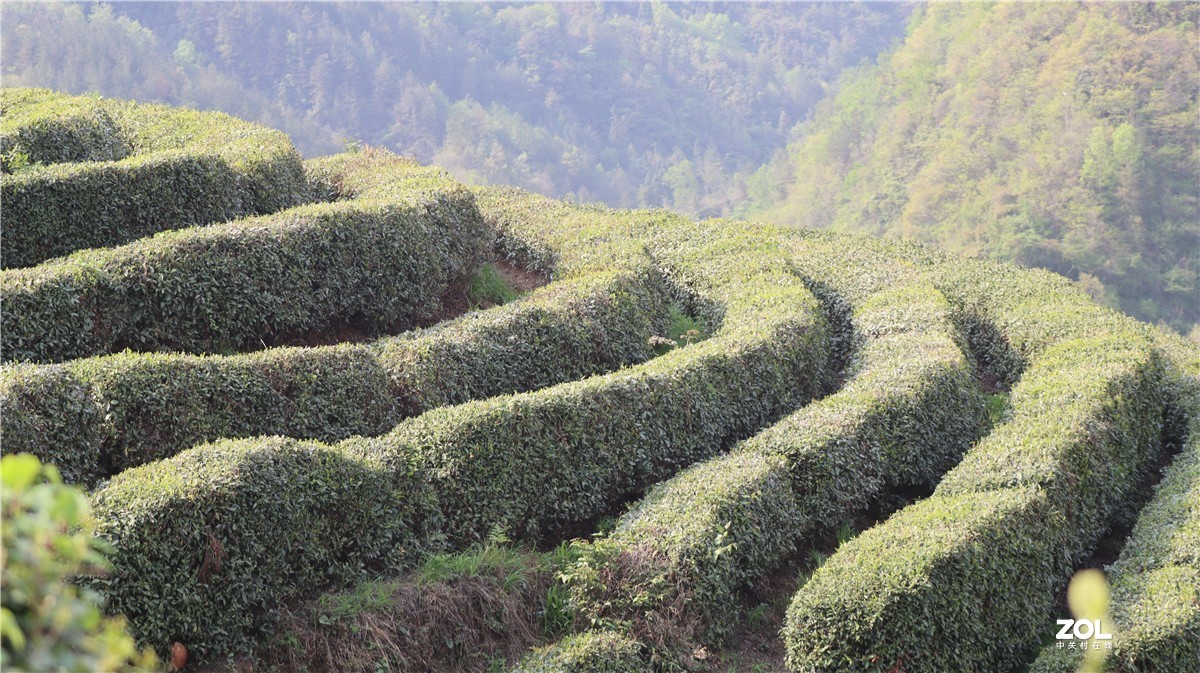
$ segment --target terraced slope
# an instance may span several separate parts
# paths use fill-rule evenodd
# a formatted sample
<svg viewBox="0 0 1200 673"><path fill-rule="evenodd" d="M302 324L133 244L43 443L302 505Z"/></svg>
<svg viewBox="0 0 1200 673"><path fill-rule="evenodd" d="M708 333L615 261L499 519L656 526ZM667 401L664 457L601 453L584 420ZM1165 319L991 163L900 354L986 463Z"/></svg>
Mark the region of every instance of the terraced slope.
<svg viewBox="0 0 1200 673"><path fill-rule="evenodd" d="M284 604L405 571L434 552L457 553L498 535L532 547L572 542L564 575L571 634L529 654L517 668L537 671L672 670L703 665L695 653L719 650L744 619L743 596L847 519L896 513L842 546L794 596L783 635L790 670L1006 670L1035 660L1062 586L1106 533L1138 517L1139 490L1156 480L1157 466L1177 460L1113 570L1121 658L1149 670L1180 670L1196 615L1152 607L1191 594L1199 562L1187 508L1198 488L1189 468L1199 420L1200 348L1097 306L1057 275L951 256L919 245L732 221L693 222L670 213L573 205L506 188L463 188L441 173L380 152L368 151L304 163L302 201L218 224L179 219L179 229L0 272L5 319L0 387L6 452L30 451L58 464L71 480L89 484L100 533L114 547L112 573L83 580L101 590L139 638L161 649L182 641L201 662L253 655L273 629ZM107 125L88 105L56 103L24 112L45 135L44 162L103 157ZM445 320L445 303L490 255L544 276L551 282L511 303ZM687 315L708 337L667 340L672 320ZM1011 388L1008 410L994 423L985 408L985 394ZM303 335L327 345L349 326L364 339L330 345L276 346ZM1151 612L1180 641L1146 636ZM620 515L612 533L584 543L603 517Z"/></svg>

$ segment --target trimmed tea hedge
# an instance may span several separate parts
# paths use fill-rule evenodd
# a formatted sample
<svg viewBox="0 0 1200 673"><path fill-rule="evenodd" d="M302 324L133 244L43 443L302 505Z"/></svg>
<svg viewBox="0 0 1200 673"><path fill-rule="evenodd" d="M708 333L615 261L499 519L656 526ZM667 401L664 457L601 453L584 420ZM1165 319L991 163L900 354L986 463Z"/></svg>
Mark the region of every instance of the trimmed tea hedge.
<svg viewBox="0 0 1200 673"><path fill-rule="evenodd" d="M685 465L712 454L816 395L825 382L825 334L816 316L811 296L799 289L777 292L777 318L762 316L702 342L664 355L636 368L512 397L502 397L436 410L406 422L378 441L382 450L414 452L425 460L440 495L450 537L461 545L484 537L496 525L511 529L522 538L537 539L567 531L595 519L617 503Z"/></svg>
<svg viewBox="0 0 1200 673"><path fill-rule="evenodd" d="M57 467L65 483L88 484L99 478L101 424L105 418L92 397L92 391L65 365L40 366L20 364L5 366L0 373L0 415L3 423L0 450L5 454L29 453Z"/></svg>
<svg viewBox="0 0 1200 673"><path fill-rule="evenodd" d="M73 97L43 89L6 89L0 89L0 167L7 173L31 164L51 164L69 162L116 161L127 157L129 148L111 114L90 97Z"/></svg>
<svg viewBox="0 0 1200 673"><path fill-rule="evenodd" d="M643 362L654 356L650 337L666 335L670 291L659 274L644 259L639 266L559 281L509 305L435 325L427 329L377 341L372 348L381 364L387 369L399 394L400 406L408 415L502 394L530 391Z"/></svg>
<svg viewBox="0 0 1200 673"><path fill-rule="evenodd" d="M1144 339L1147 330L1117 311L1096 305L1084 292L1064 277L1043 270L1022 268L1003 263L975 260L968 263L958 260L949 260L929 270L926 276L950 301L977 357L999 383L1012 385L1045 350L1067 340L1121 333Z"/></svg>
<svg viewBox="0 0 1200 673"><path fill-rule="evenodd" d="M659 486L621 521L612 536L581 546L582 558L570 574L573 604L587 623L630 630L645 643L681 638L717 646L731 631L739 614L739 592L769 572L799 541L863 511L883 494L902 488L930 488L986 428L986 413L970 361L955 342L948 305L934 289L903 287L877 293L859 304L853 320L863 344L851 366L851 378L841 391L802 409L744 443L732 453L697 465ZM694 643L667 643L690 650Z"/></svg>
<svg viewBox="0 0 1200 673"><path fill-rule="evenodd" d="M1116 642L1118 669L1132 671L1183 671L1200 659L1200 425L1200 421L1193 426L1191 439L1157 491L1155 498L1143 512L1121 556L1111 569L1113 596L1113 614L1117 631Z"/></svg>
<svg viewBox="0 0 1200 673"><path fill-rule="evenodd" d="M499 238L502 255L519 267L543 273L555 279L595 272L602 272L638 263L645 258L647 249L645 237L637 235L639 231L686 226L687 219L665 211L624 211L589 205L574 205L515 188L501 187L471 187L484 219Z"/></svg>
<svg viewBox="0 0 1200 673"><path fill-rule="evenodd" d="M271 466L295 451L282 440L244 440L193 449L173 458L126 471L97 493L102 530L115 546L114 574L102 584L116 608L127 614L137 635L162 648L174 638L197 643L198 652L211 653L246 642L249 630L262 630L270 620L268 594L279 600L351 577L361 569L379 568L378 549L391 549L402 536L391 522L444 520L436 535L429 530L414 540L477 539L499 522L517 526L524 522L514 517L544 505L530 525L547 529L554 523L577 525L600 514L602 507L684 461L687 452L711 450L722 437L776 409L777 399L794 399L808 384L802 355L754 343L741 358L720 353L719 347L691 356L710 340L664 357L630 371L654 366L650 373L619 373L518 396L429 412L382 438L349 440L331 449L308 444L306 451L328 456L358 456L353 465L370 464L370 469L354 474L361 493L295 516L336 518L339 527L336 559L351 557L357 565L312 560L328 556L326 536L280 541L276 527L293 524L278 521L281 512L296 512L295 492L315 489L296 473L258 473L252 464L218 471L224 453L251 454ZM406 483L417 477L437 504L399 511L375 494L377 481ZM225 566L253 576L254 591L240 592L241 576L222 576L220 596L200 574L208 548L221 547ZM793 320L785 324L794 346L809 346L816 336ZM257 558L263 546L279 544L290 550L279 563ZM189 518L178 527L163 525L186 499ZM420 427L427 428L433 441L407 443ZM625 451L631 437L647 444L642 452ZM655 418L668 403L678 410L665 421ZM689 399L695 390L710 390L711 400ZM481 482L485 472L506 472L494 482ZM174 600L161 600L163 586L170 586ZM313 568L324 572L322 583L312 578ZM177 479L188 478L177 499ZM557 413L575 407L574 419ZM524 502L535 490L540 503ZM225 506L230 493L238 494L236 503ZM563 496L552 505L547 493ZM543 460L528 460L539 450Z"/></svg>
<svg viewBox="0 0 1200 673"><path fill-rule="evenodd" d="M217 438L279 435L332 442L353 435L378 435L394 427L401 419L436 407L513 392L531 390L648 360L653 354L649 338L666 333L667 295L657 274L647 269L598 274L556 283L508 305L478 312L428 328L365 344L306 348L279 348L232 356L126 353L51 365L15 365L0 370L0 403L5 419L3 452L29 452L60 466L67 481L86 483Z"/></svg>
<svg viewBox="0 0 1200 673"><path fill-rule="evenodd" d="M711 338L626 370L532 392L437 409L405 422L383 438L348 440L332 448L306 444L306 451L347 457L355 465L370 465L359 481L395 481L407 489L414 478L431 497L412 500L417 510L384 512L398 522L418 520L428 523L415 541L462 546L482 538L499 525L528 540L585 525L616 503L684 465L727 446L815 395L827 382L828 333L815 300L792 275L782 272L737 284L722 329ZM140 637L162 648L181 633L202 643L201 652L227 651L270 623L268 589L278 602L357 575L350 565L330 564L323 582L312 580L309 569L289 568L288 561L259 563L255 583L264 593L214 595L198 574L208 548L219 544L228 564L238 558L240 572L251 572L258 548L269 543L278 510L293 512L291 475L271 473L273 490L252 486L265 477L244 466L226 471L210 470L188 482L189 530L205 531L235 525L249 533L229 531L180 539L179 531L159 525L176 501L159 491L175 489L176 475L192 473L210 452L253 455L272 465L274 452L295 453L283 440L251 439L192 449L175 457L123 473L96 494L107 503L98 515L114 543L116 570L105 586ZM344 528L335 539L359 539L359 545L336 553L355 558L359 569L380 567L379 549L391 549L402 536L392 524L378 525L379 498L366 494L331 505L319 516L338 517ZM325 540L291 542L295 563L327 553ZM240 493L236 511L223 509L225 492ZM169 582L179 600L160 601L162 582ZM720 268L721 278L736 277L736 264ZM225 645L211 639L209 632L225 634ZM701 279L703 267L682 275ZM144 516L127 517L123 510L144 511Z"/></svg>
<svg viewBox="0 0 1200 673"><path fill-rule="evenodd" d="M0 182L5 224L2 268L26 267L85 248L117 245L160 231L229 220L246 215L265 214L296 205L307 197L300 155L285 134L224 115L89 97L72 97L43 90L3 90L5 118L0 134L6 169ZM35 164L18 168L18 164L27 159Z"/></svg>
<svg viewBox="0 0 1200 673"><path fill-rule="evenodd" d="M437 171L423 168L378 151L368 158L344 160L353 169L341 177L355 186L347 200L299 207L268 216L159 234L122 247L87 251L29 269L6 270L0 276L0 297L5 307L5 323L0 345L6 359L53 361L132 349L219 352L249 349L278 334L319 330L339 319L357 323L367 330L410 326L432 318L448 288L465 280L483 254L487 236L471 194Z"/></svg>
<svg viewBox="0 0 1200 673"><path fill-rule="evenodd" d="M1066 581L1074 562L1102 536L1110 519L1127 507L1128 494L1157 456L1163 415L1161 359L1144 336L1132 329L1103 336L1071 340L1040 353L1013 392L1010 416L943 479L932 498L911 507L845 545L795 596L784 632L791 671L888 670L895 666L921 670L1004 670L1023 661L1044 631L1056 589Z"/></svg>
<svg viewBox="0 0 1200 673"><path fill-rule="evenodd" d="M980 447L972 451L939 483L937 493L975 492L1027 485L1043 488L1076 528L1075 535L1099 536L1109 525L1110 517L1127 508L1129 494L1159 455L1163 426L1164 404L1161 357L1148 341L1135 330L1101 336L1070 340L1043 352L1012 392L1010 421L999 426ZM1089 545L1064 547L1086 549Z"/></svg>
<svg viewBox="0 0 1200 673"><path fill-rule="evenodd" d="M806 521L793 492L788 461L779 455L750 450L737 450L697 464L657 487L620 520L613 534L590 543L575 541L580 559L564 573L577 623L589 629L607 629L624 633L664 660L688 658L698 644L718 645L737 620L740 607L738 592L771 568L781 554L792 548Z"/></svg>
<svg viewBox="0 0 1200 673"><path fill-rule="evenodd" d="M397 569L411 562L437 522L425 517L436 510L420 466L400 455L389 456L386 466L360 450L361 442L350 441L337 448L282 438L268 438L251 441L225 441L189 450L171 459L124 471L92 496L98 534L115 545L110 574L85 580L105 593L111 610L125 614L135 635L164 650L172 641L184 642L197 658L249 651L248 633L268 631L281 598L347 580L367 570Z"/></svg>
<svg viewBox="0 0 1200 673"><path fill-rule="evenodd" d="M841 546L797 593L789 609L783 633L788 653L787 666L790 671L995 671L1012 669L1011 661L1028 652L1029 640L1015 642L1009 638L1014 625L1033 626L1039 634L1045 630L1053 597L1052 562L1058 539L1047 525L1057 521L1043 491L1035 488L1013 488L987 492L935 496L903 509L887 521Z"/></svg>
<svg viewBox="0 0 1200 673"><path fill-rule="evenodd" d="M650 673L654 670L642 656L640 643L614 632L589 632L570 636L552 645L536 649L510 669L514 673Z"/></svg>
<svg viewBox="0 0 1200 673"><path fill-rule="evenodd" d="M1187 443L1159 485L1153 499L1144 509L1117 562L1108 568L1112 592L1110 612L1113 616L1114 651L1108 651L1107 670L1122 672L1170 672L1191 670L1200 659L1200 419L1199 415L1195 420ZM1045 648L1030 670L1041 673L1074 672L1082 658L1077 650L1060 649L1052 645Z"/></svg>
<svg viewBox="0 0 1200 673"><path fill-rule="evenodd" d="M123 354L75 361L60 365L21 365L0 371L0 398L6 422L3 452L28 451L53 464L78 466L70 479L87 485L128 468L171 455L202 442L220 438L271 434L294 435L304 439L315 435L383 432L396 419L389 376L365 350L351 345L313 349L276 349L236 357L202 357L179 354ZM65 404L78 405L81 411L61 421Z"/></svg>

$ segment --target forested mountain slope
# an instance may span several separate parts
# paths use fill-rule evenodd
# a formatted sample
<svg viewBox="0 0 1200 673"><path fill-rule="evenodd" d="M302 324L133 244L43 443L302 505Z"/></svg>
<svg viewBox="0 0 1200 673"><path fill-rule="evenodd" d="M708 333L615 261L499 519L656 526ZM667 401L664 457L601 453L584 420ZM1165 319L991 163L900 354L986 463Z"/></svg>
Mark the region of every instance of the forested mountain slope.
<svg viewBox="0 0 1200 673"><path fill-rule="evenodd" d="M517 185L548 194L621 205L666 205L701 215L725 214L756 190L770 172L753 173L778 154L774 168L785 168L783 149L791 126L807 117L841 69L877 55L902 34L909 6L851 3L777 4L664 4L630 3L494 5L455 3L127 3L93 6L4 4L3 82L217 109L286 129L307 155L335 150L343 137L388 147L442 165L468 181Z"/></svg>
<svg viewBox="0 0 1200 673"><path fill-rule="evenodd" d="M1200 320L1200 236L1198 130L1198 4L1053 4L929 5L918 12L902 45L875 65L846 72L835 96L821 105L815 119L797 133L789 151L795 169L784 198L765 211L776 222L905 237L940 243L951 250L1045 267L1075 279L1096 298L1142 319L1166 322L1186 333Z"/></svg>

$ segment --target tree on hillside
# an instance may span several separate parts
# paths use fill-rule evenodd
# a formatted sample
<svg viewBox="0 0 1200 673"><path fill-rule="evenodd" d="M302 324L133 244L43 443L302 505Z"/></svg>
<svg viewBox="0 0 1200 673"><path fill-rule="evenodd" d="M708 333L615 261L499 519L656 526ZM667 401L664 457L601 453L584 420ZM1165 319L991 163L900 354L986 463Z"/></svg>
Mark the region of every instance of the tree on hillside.
<svg viewBox="0 0 1200 673"><path fill-rule="evenodd" d="M1197 119L1200 78L1196 4L931 5L919 11L903 43L874 66L855 69L842 76L836 96L822 103L813 121L800 127L790 149L794 174L780 176L785 197L760 209L768 219L793 224L907 237L941 244L952 250L1044 267L1073 278L1098 299L1145 320L1164 322L1186 333L1200 318L1200 208L1196 187L1200 179Z"/></svg>

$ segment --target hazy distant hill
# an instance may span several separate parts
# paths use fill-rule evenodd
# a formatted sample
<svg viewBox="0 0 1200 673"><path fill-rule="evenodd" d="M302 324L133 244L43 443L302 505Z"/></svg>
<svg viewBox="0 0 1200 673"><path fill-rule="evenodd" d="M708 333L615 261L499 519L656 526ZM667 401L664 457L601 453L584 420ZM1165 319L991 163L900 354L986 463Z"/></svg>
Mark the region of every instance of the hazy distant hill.
<svg viewBox="0 0 1200 673"><path fill-rule="evenodd" d="M781 222L936 241L953 250L1045 267L1077 279L1093 296L1143 319L1167 322L1186 333L1200 318L1200 257L1198 59L1200 5L1193 3L930 5L916 17L903 44L877 65L846 73L835 98L821 105L815 121L803 128L789 150L795 175L782 187L787 197L768 211L768 218Z"/></svg>
<svg viewBox="0 0 1200 673"><path fill-rule="evenodd" d="M307 153L337 150L347 137L392 148L444 166L468 180L520 185L550 195L602 200L614 205L669 205L692 213L719 214L744 201L764 178L750 175L778 153L774 167L782 167L788 129L806 117L842 68L876 56L902 34L909 7L892 4L704 4L586 3L521 5L334 3L160 3L100 5L3 5L4 82L216 108L285 129Z"/></svg>

